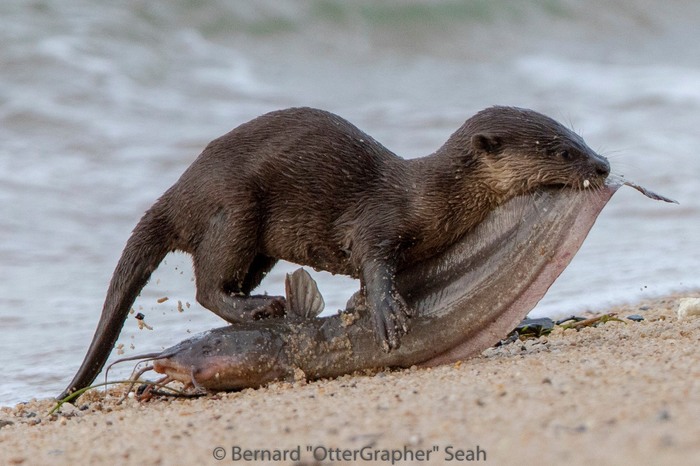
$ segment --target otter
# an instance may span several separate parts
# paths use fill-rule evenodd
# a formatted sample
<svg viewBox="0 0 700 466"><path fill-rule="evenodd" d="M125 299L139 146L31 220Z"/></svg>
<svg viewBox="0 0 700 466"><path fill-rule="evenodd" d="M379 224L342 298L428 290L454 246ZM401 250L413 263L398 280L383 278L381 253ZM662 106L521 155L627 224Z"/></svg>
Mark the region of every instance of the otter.
<svg viewBox="0 0 700 466"><path fill-rule="evenodd" d="M61 398L91 383L103 367L117 339L132 303L167 253L178 250L193 255L197 302L231 323L284 315L285 298L250 294L279 259L357 278L371 314L375 337L386 353L398 348L413 313L395 286L396 273L442 251L480 223L491 210L515 197L544 186L601 187L611 170L608 161L588 147L581 137L549 117L528 109L497 106L484 109L469 119L433 154L417 159L402 159L346 120L330 112L309 108L294 108L270 112L241 125L209 143L180 179L147 211L136 226L113 273L97 329L81 367Z"/></svg>

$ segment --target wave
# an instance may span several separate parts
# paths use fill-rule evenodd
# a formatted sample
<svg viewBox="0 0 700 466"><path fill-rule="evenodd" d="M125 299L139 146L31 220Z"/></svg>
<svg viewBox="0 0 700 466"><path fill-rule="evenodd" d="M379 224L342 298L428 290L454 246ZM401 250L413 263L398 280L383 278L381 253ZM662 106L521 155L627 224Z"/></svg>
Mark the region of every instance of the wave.
<svg viewBox="0 0 700 466"><path fill-rule="evenodd" d="M619 35L622 29L626 35L635 30L658 32L662 29L672 28L677 21L686 23L688 18L697 18L700 13L700 4L691 0L665 2L663 8L651 8L650 2L642 0L594 0L583 2L572 0L534 0L527 2L516 0L324 0L281 1L276 0L238 1L217 0L204 4L190 0L178 0L165 3L155 2L137 2L130 7L132 14L156 27L194 26L208 36L239 34L267 37L292 33L314 33L321 30L334 33L395 34L430 32L438 36L455 28L468 29L496 24L519 28L524 27L538 33L558 31L574 36L580 31L589 31L595 35ZM65 2L54 2L63 6Z"/></svg>

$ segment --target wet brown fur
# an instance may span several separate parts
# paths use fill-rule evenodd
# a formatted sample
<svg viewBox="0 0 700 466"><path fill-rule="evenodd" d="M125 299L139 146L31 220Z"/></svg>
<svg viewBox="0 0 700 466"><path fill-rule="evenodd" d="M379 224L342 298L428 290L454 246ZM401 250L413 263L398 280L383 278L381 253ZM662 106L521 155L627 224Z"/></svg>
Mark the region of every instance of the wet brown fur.
<svg viewBox="0 0 700 466"><path fill-rule="evenodd" d="M439 252L481 221L489 211L511 198L547 184L582 187L585 179L598 186L610 172L608 162L589 148L579 136L542 114L530 110L507 107L491 107L470 118L433 154L419 159L403 160L345 120L329 112L308 108L294 108L265 114L212 141L172 187L146 212L129 239L112 279L98 328L82 367L65 393L89 384L101 370L117 338L130 307L156 267L169 251L181 250L193 256L198 302L230 322L281 313L284 298L249 295L279 259L359 278L374 316L376 333L386 349L398 347L401 335L407 331L410 311L393 287L393 276L402 268Z"/></svg>

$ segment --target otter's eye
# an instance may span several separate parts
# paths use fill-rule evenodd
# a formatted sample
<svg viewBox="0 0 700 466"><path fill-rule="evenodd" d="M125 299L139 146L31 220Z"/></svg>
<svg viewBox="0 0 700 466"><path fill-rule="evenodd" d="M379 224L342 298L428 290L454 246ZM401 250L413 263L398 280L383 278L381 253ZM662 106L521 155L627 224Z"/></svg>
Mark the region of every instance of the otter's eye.
<svg viewBox="0 0 700 466"><path fill-rule="evenodd" d="M563 160L568 161L572 160L574 158L572 153L568 150L563 150L559 152L559 155Z"/></svg>

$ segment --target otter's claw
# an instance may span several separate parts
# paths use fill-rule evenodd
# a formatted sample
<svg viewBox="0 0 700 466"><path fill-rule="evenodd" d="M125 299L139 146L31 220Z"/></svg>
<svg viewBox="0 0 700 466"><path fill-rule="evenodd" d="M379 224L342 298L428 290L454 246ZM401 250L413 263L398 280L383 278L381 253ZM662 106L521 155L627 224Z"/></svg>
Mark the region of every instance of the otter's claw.
<svg viewBox="0 0 700 466"><path fill-rule="evenodd" d="M403 299L399 295L382 300L374 310L373 314L374 318L375 334L384 350L388 352L392 350L400 347L400 338L408 332L411 312Z"/></svg>

